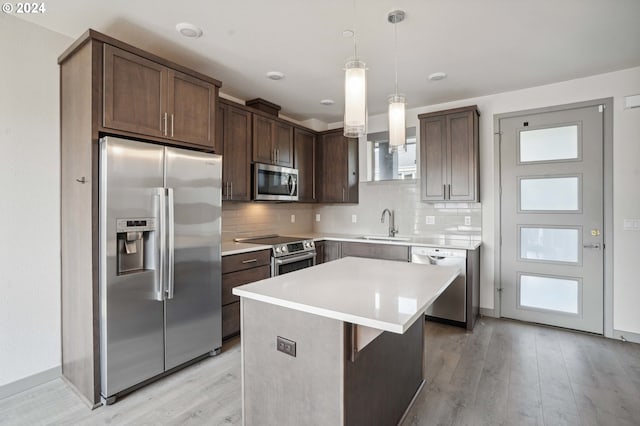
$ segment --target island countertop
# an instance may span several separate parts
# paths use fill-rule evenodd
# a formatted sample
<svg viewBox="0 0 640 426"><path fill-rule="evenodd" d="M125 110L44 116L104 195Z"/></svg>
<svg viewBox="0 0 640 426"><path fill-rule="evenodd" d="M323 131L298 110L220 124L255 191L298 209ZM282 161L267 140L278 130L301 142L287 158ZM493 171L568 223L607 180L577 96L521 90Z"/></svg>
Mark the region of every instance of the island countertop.
<svg viewBox="0 0 640 426"><path fill-rule="evenodd" d="M459 268L452 266L440 266L408 263L375 259L349 257L234 288L232 293L238 296L371 328L397 333L404 333L424 313L426 309L447 287L459 274Z"/></svg>

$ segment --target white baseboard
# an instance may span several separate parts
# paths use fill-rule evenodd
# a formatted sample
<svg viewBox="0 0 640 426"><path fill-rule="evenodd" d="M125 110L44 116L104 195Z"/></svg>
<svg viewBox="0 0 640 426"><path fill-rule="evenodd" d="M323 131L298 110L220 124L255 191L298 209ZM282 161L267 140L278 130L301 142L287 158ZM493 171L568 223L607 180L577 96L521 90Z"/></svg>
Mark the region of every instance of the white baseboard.
<svg viewBox="0 0 640 426"><path fill-rule="evenodd" d="M614 335L610 337L617 340L622 340L635 343L640 343L640 334L626 331L622 331L614 329L613 331Z"/></svg>
<svg viewBox="0 0 640 426"><path fill-rule="evenodd" d="M480 315L494 318L497 318L496 314L494 309L486 308L480 308Z"/></svg>
<svg viewBox="0 0 640 426"><path fill-rule="evenodd" d="M7 384L0 386L0 400L19 393L34 387L45 383L60 377L62 373L61 366L57 366L48 370L43 371Z"/></svg>

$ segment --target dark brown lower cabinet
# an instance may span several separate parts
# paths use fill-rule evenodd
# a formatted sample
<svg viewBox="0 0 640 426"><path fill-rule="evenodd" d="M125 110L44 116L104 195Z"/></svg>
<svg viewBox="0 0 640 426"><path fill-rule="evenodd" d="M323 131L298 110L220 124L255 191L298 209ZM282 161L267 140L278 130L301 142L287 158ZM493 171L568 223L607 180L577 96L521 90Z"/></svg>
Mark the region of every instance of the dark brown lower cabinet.
<svg viewBox="0 0 640 426"><path fill-rule="evenodd" d="M258 251L225 256L222 257L222 339L227 339L240 333L240 306L239 297L232 294L233 288L242 285L271 277L270 261L271 255L269 250Z"/></svg>
<svg viewBox="0 0 640 426"><path fill-rule="evenodd" d="M342 257L360 257L390 260L409 262L409 247L405 246L384 244L349 242L342 242Z"/></svg>

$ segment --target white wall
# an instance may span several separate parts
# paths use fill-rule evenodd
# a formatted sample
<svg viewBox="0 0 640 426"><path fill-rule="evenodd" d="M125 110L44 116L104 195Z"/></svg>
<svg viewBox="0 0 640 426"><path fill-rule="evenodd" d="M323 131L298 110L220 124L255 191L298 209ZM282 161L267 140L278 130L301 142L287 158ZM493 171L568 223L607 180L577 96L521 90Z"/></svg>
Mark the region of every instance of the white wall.
<svg viewBox="0 0 640 426"><path fill-rule="evenodd" d="M626 70L532 88L453 102L411 109L407 111L407 126L417 124L417 114L462 106L477 104L480 112L480 157L482 220L481 307L494 309L494 263L495 259L494 234L496 227L494 212L494 149L493 120L495 114L545 107L609 97L614 97L614 163L613 167L614 191L614 329L634 333L640 333L640 309L636 306L640 298L640 282L637 277L636 265L640 248L640 232L623 230L623 218L640 218L640 197L637 192L640 181L640 109L624 110L624 96L640 93L640 67ZM369 130L374 132L385 128L386 114L369 117ZM342 123L331 123L330 128L340 127ZM406 99L411 102L410 93Z"/></svg>
<svg viewBox="0 0 640 426"><path fill-rule="evenodd" d="M6 14L0 14L0 266L0 386L59 366L61 358L60 345L60 265L59 212L60 204L59 181L59 80L57 57L73 40Z"/></svg>

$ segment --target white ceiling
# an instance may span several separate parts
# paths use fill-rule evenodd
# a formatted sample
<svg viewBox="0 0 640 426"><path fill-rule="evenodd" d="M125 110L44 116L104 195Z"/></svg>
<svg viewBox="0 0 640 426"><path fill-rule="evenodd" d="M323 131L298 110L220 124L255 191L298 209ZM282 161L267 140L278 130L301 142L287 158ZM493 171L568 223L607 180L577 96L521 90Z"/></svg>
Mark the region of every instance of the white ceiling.
<svg viewBox="0 0 640 426"><path fill-rule="evenodd" d="M395 9L406 10L406 20L398 25L399 91L406 94L409 108L545 84L632 67L640 65L640 0L356 0L355 20L353 0L226 0L109 0L57 0L46 3L47 13L20 17L73 38L92 28L221 80L223 92L242 99L261 97L282 106L282 113L297 119L315 118L327 122L341 121L343 112L343 65L353 52L352 39L342 37L343 30L356 26L359 56L368 66L368 107L370 115L386 112L387 96L393 92L393 26L386 21L388 12ZM187 21L204 29L203 38L187 39L176 33L175 24ZM282 71L287 76L281 81L268 80L264 75L271 70ZM448 79L432 83L426 76L437 71L447 72ZM334 106L321 106L319 101L326 98L335 99Z"/></svg>

